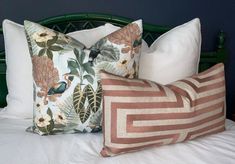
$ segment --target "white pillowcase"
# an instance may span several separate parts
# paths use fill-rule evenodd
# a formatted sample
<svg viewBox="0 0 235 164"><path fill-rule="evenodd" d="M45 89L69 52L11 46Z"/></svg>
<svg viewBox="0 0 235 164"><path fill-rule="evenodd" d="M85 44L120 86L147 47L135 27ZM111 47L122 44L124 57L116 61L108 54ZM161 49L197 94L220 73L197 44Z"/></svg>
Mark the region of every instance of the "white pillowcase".
<svg viewBox="0 0 235 164"><path fill-rule="evenodd" d="M104 37L113 32L119 29L120 28L111 24L107 23L104 25L102 25L98 27L90 29L88 29L77 31L76 31L66 34L74 38L82 43L88 48L89 48L99 40Z"/></svg>
<svg viewBox="0 0 235 164"><path fill-rule="evenodd" d="M33 100L33 85L32 70L32 66L28 48L27 42L24 31L24 26L20 25L8 20L4 20L3 23L4 40L5 44L6 63L7 67L6 74L6 80L8 88L7 103L7 110L4 112L12 116L24 118L32 118Z"/></svg>
<svg viewBox="0 0 235 164"><path fill-rule="evenodd" d="M154 42L149 48L148 52L142 54L140 59L139 70L139 78L151 80L163 84L167 84L172 82L192 75L198 72L198 68L200 56L201 46L201 36L200 19L196 18L182 25L178 26L174 28L162 35L156 40Z"/></svg>
<svg viewBox="0 0 235 164"><path fill-rule="evenodd" d="M3 26L5 46L6 62L7 66L6 77L8 89L7 104L8 104L6 110L4 110L4 114L8 116L22 118L32 118L33 114L32 115L33 103L33 86L32 69L32 65L27 42L23 26L12 21L8 20L3 20ZM88 47L89 47L105 36L119 29L119 27L117 27L107 23L107 24L88 30L84 30L73 32L67 34L83 43Z"/></svg>

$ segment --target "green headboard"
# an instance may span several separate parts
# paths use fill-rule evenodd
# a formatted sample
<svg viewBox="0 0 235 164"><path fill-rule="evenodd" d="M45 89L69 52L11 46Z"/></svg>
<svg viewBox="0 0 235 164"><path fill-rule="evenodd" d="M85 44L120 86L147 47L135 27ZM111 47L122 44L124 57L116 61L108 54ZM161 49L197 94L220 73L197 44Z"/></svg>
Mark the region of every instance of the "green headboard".
<svg viewBox="0 0 235 164"><path fill-rule="evenodd" d="M65 33L84 29L88 29L96 27L104 24L108 22L118 26L123 26L133 21L133 19L118 16L114 16L105 14L89 13L78 13L76 14L71 14L60 16L53 17L45 19L38 22L41 24L48 27L60 32ZM202 52L200 62L200 71L204 70L213 65L220 62L223 62L226 56L227 56L226 52L227 52L224 46L225 36L223 32L219 32L217 38L217 46L215 50L210 52ZM6 76L5 71L6 73L5 55L4 50L0 51L0 107L6 106L6 99L7 91L6 80ZM170 27L155 25L144 23L144 29L143 38L149 45L160 35L171 29ZM0 34L3 34L2 28L0 28Z"/></svg>

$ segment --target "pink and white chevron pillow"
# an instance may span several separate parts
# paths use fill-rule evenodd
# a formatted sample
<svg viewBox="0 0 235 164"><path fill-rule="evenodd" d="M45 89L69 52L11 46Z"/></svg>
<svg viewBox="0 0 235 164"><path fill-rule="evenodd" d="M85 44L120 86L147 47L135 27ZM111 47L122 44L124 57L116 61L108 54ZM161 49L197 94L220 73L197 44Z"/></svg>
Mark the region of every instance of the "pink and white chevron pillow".
<svg viewBox="0 0 235 164"><path fill-rule="evenodd" d="M151 146L157 146L175 143L193 139L199 137L224 131L225 127L225 89L224 68L223 64L218 64L199 74L164 86L148 80L128 79L110 74L105 72L101 72L103 94L104 100L103 116L104 146L101 152L101 156L111 156L126 152L139 150Z"/></svg>

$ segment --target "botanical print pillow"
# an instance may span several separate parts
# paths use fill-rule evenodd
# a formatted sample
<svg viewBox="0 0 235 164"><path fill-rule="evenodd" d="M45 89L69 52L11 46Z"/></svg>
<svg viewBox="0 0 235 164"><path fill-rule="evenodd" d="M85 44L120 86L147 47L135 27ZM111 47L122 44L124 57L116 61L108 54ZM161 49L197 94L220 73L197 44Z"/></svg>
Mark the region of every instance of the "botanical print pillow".
<svg viewBox="0 0 235 164"><path fill-rule="evenodd" d="M154 146L159 146L168 144L172 144L224 131L225 129L225 88L224 65L220 63L201 73L188 78L185 78L167 85L163 85L148 80L134 79L128 79L105 72L101 73L101 80L104 99L103 116L104 114L103 128L104 146L100 154L106 157L128 152L135 151Z"/></svg>
<svg viewBox="0 0 235 164"><path fill-rule="evenodd" d="M32 22L26 21L24 24L33 66L34 90L34 125L32 130L42 135L61 133L88 132L95 132L101 130L102 104L102 90L100 82L99 71L102 69L121 76L132 78L136 77L138 73L138 64L140 53L142 30L142 20L134 22L111 34L101 39L89 49L88 49L80 42L70 37Z"/></svg>

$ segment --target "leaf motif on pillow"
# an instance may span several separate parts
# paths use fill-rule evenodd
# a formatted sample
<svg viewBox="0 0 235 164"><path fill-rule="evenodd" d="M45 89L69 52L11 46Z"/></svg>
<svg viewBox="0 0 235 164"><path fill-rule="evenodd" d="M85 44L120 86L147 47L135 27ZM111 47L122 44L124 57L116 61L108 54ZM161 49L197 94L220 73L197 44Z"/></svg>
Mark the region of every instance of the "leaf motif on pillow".
<svg viewBox="0 0 235 164"><path fill-rule="evenodd" d="M91 84L93 84L94 79L93 76L95 76L95 72L93 67L92 67L90 62L85 62L84 64L85 54L84 52L79 50L75 48L73 51L75 55L77 60L74 59L70 59L67 61L68 65L69 70L70 68L70 73L68 74L79 76L80 80L80 85L84 83L83 80L85 79Z"/></svg>
<svg viewBox="0 0 235 164"><path fill-rule="evenodd" d="M80 110L79 116L82 123L86 122L89 117L90 117L91 111L89 107L89 105L87 109L84 108Z"/></svg>
<svg viewBox="0 0 235 164"><path fill-rule="evenodd" d="M73 105L76 113L78 114L80 113L82 109L84 109L85 102L86 98L86 94L85 93L87 92L83 92L81 88L81 86L79 83L75 88L73 94Z"/></svg>
<svg viewBox="0 0 235 164"><path fill-rule="evenodd" d="M90 84L86 85L84 89L82 91L80 83L75 87L73 95L73 105L75 109L75 111L79 116L82 123L86 122L86 120L90 117L91 111L94 113L96 113L99 109L101 104L102 94L102 89L100 81L98 82L97 83L97 88L95 92L94 90ZM86 110L85 108L85 104L87 98L89 104Z"/></svg>
<svg viewBox="0 0 235 164"><path fill-rule="evenodd" d="M115 32L107 37L107 39L111 42L119 45L124 44L124 48L122 48L122 53L128 53L132 56L130 57L133 58L135 53L139 53L141 45L142 40L141 39L141 32L139 27L136 23L132 23Z"/></svg>
<svg viewBox="0 0 235 164"><path fill-rule="evenodd" d="M95 92L91 85L87 85L84 89L87 95L88 100L89 104L89 108L95 113L97 112L100 107L101 103L102 95L102 89L100 81L97 82L97 88Z"/></svg>
<svg viewBox="0 0 235 164"><path fill-rule="evenodd" d="M72 129L78 125L78 121L79 119L78 115L74 109L73 100L73 96L70 96L68 97L64 100L56 103L56 104L65 117L64 122L66 125L66 127L70 127L70 129Z"/></svg>
<svg viewBox="0 0 235 164"><path fill-rule="evenodd" d="M120 52L118 48L112 45L105 44L107 43L107 39L105 38L99 41L94 45L90 48L89 59L90 62L93 63L93 60L96 64L105 61L110 62L114 62L118 61L120 56Z"/></svg>
<svg viewBox="0 0 235 164"><path fill-rule="evenodd" d="M37 46L41 48L38 53L38 57L39 56L47 55L48 58L53 59L53 51L59 51L63 50L63 47L59 46L60 45L55 45L58 39L58 35L60 35L56 32L50 31L44 31L40 33L35 33L33 36L33 38Z"/></svg>
<svg viewBox="0 0 235 164"><path fill-rule="evenodd" d="M83 63L82 66L85 72L87 72L89 74L94 76L95 74L94 68L90 65L92 64L88 62L87 63Z"/></svg>
<svg viewBox="0 0 235 164"><path fill-rule="evenodd" d="M96 60L97 64L99 62L105 61L110 62L115 62L119 60L120 56L119 49L115 47L112 45L106 45L102 47L101 48L100 53L97 57Z"/></svg>

